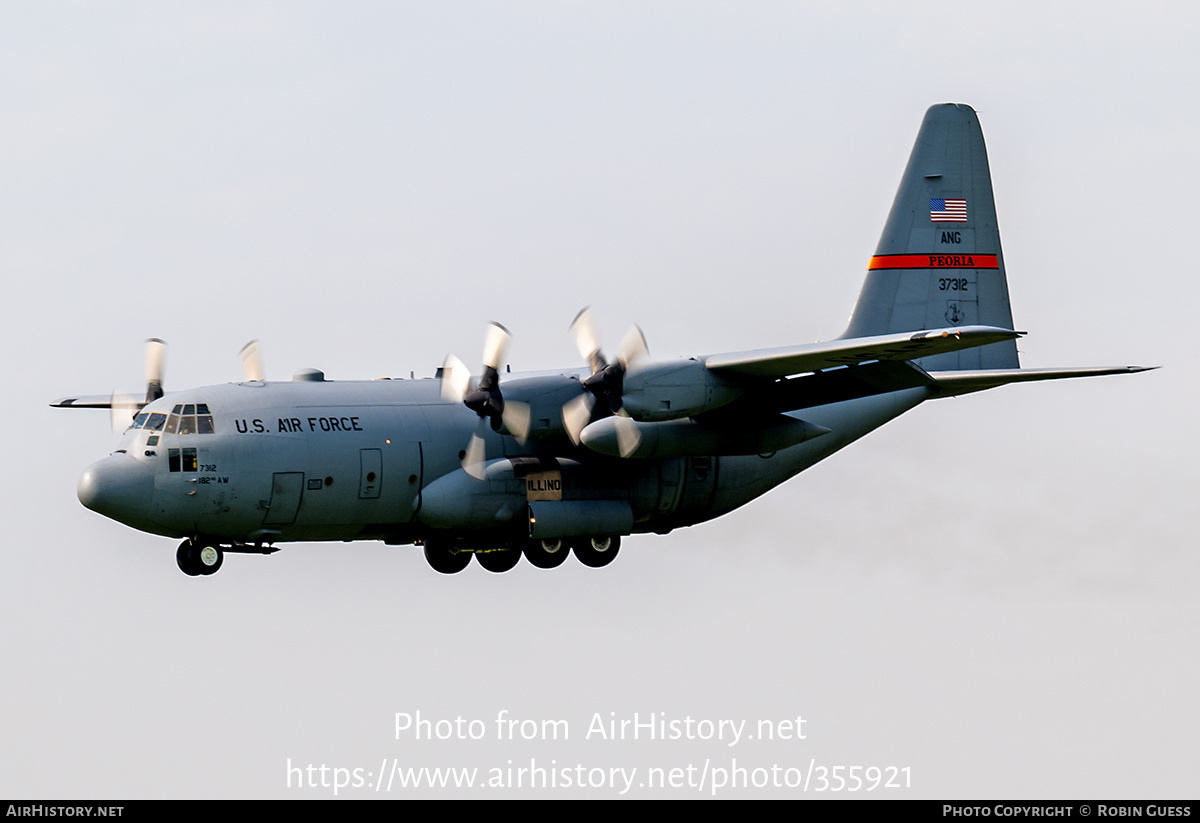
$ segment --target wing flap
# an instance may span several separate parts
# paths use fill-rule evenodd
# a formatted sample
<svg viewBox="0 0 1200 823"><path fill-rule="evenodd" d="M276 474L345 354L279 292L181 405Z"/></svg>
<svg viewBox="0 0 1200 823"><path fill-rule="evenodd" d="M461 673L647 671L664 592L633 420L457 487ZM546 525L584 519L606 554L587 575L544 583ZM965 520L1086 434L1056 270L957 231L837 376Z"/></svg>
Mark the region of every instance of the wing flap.
<svg viewBox="0 0 1200 823"><path fill-rule="evenodd" d="M871 361L908 361L936 354L977 347L1021 337L1024 332L987 326L967 326L963 327L883 335L744 352L708 356L704 361L707 368L723 375L763 377L782 377L842 366L850 366Z"/></svg>

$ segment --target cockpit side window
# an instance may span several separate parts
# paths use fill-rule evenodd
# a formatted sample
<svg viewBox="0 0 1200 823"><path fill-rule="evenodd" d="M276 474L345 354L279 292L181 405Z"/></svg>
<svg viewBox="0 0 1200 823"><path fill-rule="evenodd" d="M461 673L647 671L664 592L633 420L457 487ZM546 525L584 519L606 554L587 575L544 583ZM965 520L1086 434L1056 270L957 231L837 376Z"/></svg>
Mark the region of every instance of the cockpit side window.
<svg viewBox="0 0 1200 823"><path fill-rule="evenodd" d="M170 448L168 451L168 470L173 473L182 472L198 472L198 450L195 448Z"/></svg>

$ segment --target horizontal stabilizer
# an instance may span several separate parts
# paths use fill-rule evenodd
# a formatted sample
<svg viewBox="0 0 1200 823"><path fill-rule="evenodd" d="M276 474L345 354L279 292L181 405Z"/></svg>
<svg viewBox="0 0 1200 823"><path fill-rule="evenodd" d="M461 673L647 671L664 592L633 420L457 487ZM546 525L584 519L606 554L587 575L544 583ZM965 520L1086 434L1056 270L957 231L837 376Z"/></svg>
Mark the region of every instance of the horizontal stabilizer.
<svg viewBox="0 0 1200 823"><path fill-rule="evenodd" d="M708 369L724 375L739 375L763 377L781 377L871 361L908 361L937 354L972 348L1015 339L1025 333L1007 329L985 326L966 326L960 327L839 340L779 348L710 356L704 360Z"/></svg>
<svg viewBox="0 0 1200 823"><path fill-rule="evenodd" d="M960 395L992 388L1012 383L1134 373L1155 369L1159 367L1126 366L1114 367L1051 369L980 370L931 372L929 376L936 382L933 398Z"/></svg>

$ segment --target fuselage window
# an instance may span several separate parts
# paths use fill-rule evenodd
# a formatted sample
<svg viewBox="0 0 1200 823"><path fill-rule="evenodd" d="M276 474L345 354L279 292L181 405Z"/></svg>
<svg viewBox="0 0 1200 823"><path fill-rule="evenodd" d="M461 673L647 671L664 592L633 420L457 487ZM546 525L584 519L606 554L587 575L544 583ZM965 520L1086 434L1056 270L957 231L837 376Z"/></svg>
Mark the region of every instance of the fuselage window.
<svg viewBox="0 0 1200 823"><path fill-rule="evenodd" d="M197 472L198 468L198 453L196 448L186 448L180 449L172 448L168 450L168 468L169 472Z"/></svg>

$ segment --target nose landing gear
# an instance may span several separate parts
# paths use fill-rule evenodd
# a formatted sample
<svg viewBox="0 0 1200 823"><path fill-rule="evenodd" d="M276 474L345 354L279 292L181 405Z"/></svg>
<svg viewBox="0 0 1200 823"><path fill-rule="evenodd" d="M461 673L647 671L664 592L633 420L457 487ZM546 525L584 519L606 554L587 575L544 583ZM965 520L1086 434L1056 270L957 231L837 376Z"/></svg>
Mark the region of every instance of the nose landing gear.
<svg viewBox="0 0 1200 823"><path fill-rule="evenodd" d="M184 573L190 576L210 575L218 571L223 563L224 552L220 546L201 538L185 540L179 547L176 554L177 565Z"/></svg>

